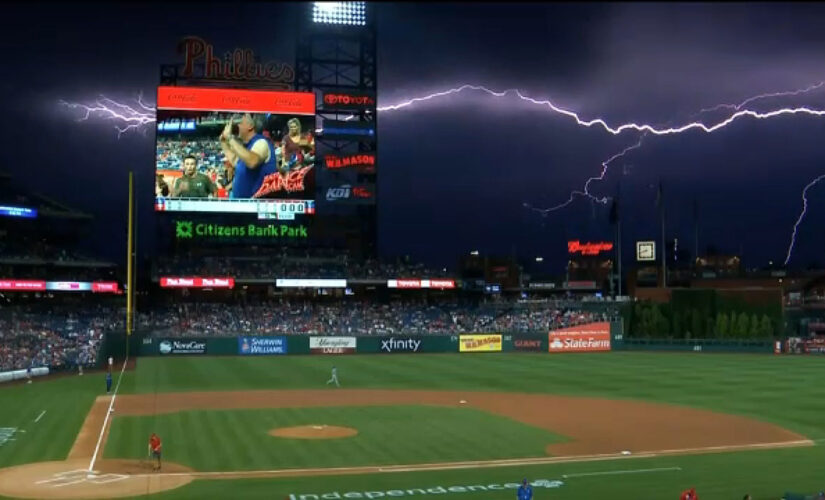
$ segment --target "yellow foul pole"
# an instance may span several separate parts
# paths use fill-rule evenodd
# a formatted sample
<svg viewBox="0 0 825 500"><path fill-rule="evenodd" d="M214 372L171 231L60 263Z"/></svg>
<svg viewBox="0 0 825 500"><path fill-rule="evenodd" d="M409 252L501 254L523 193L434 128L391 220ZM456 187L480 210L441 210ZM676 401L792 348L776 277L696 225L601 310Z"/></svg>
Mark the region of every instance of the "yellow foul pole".
<svg viewBox="0 0 825 500"><path fill-rule="evenodd" d="M127 268L127 304L126 331L127 337L132 334L133 302L133 291L134 289L133 282L133 215L134 205L133 200L133 172L129 171L129 198L128 221Z"/></svg>

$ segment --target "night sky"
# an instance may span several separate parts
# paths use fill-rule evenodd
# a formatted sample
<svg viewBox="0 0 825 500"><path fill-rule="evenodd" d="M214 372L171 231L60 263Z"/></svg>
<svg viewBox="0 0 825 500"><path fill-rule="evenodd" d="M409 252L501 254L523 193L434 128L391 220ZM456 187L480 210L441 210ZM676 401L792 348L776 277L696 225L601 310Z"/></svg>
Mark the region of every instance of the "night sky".
<svg viewBox="0 0 825 500"><path fill-rule="evenodd" d="M471 82L497 90L516 88L535 99L547 99L588 119L601 117L614 126L628 121L673 126L693 121L695 112L722 103L737 103L757 94L801 89L825 80L825 5L731 4L440 4L388 3L378 5L379 107ZM0 41L5 61L2 89L4 166L22 184L96 216L97 237L89 243L100 255L121 262L125 251L127 172L134 169L138 183L141 253L152 252L154 148L153 127L118 138L112 122L77 122L78 113L58 105L58 99L90 103L100 94L133 102L140 91L153 103L161 64L183 62L175 47L182 37L196 34L222 51L251 46L262 59L294 63L296 5L195 3L142 6L99 2L86 5L29 4L6 7L0 23ZM601 162L639 140L641 134L630 130L616 137L599 128L581 128L573 120L513 97L497 98L469 91L379 114L379 250L388 256L408 254L429 264L454 266L458 255L476 248L484 253L545 257L544 272L563 273L567 239L610 240L609 207L578 198L567 207L544 216L524 206L549 207L566 201L571 190L581 190L587 178L601 173ZM620 182L624 252L630 264L635 239L661 239L655 200L659 179L664 187L668 234L693 251L693 199L699 203L701 252L711 244L723 252L740 253L749 268L785 260L792 228L800 213L803 187L825 171L825 117L798 115L759 120L745 117L714 134L692 131L665 137L645 136L642 146L611 165L604 181L590 184L595 196L614 196ZM791 267L825 264L825 185L825 181L808 190L808 212L799 229ZM825 86L803 95L757 100L746 107L758 111L800 106L825 110ZM705 123L721 121L730 110L700 116Z"/></svg>

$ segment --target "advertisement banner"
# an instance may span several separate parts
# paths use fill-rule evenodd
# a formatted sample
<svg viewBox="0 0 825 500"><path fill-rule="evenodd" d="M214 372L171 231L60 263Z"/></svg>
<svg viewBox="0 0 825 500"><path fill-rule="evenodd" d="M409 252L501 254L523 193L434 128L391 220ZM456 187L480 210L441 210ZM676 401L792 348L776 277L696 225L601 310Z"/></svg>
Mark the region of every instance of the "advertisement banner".
<svg viewBox="0 0 825 500"><path fill-rule="evenodd" d="M0 290L7 291L46 291L46 281L30 280L14 280L0 279Z"/></svg>
<svg viewBox="0 0 825 500"><path fill-rule="evenodd" d="M184 339L163 339L158 344L158 351L160 355L177 354L206 354L207 350L207 345L205 340Z"/></svg>
<svg viewBox="0 0 825 500"><path fill-rule="evenodd" d="M549 353L568 352L586 352L611 351L610 322L599 322L556 330L549 331Z"/></svg>
<svg viewBox="0 0 825 500"><path fill-rule="evenodd" d="M543 343L541 339L513 339L512 343L514 351L537 352L544 352Z"/></svg>
<svg viewBox="0 0 825 500"><path fill-rule="evenodd" d="M356 352L357 337L310 337L310 354L351 354Z"/></svg>
<svg viewBox="0 0 825 500"><path fill-rule="evenodd" d="M276 287L281 288L347 288L347 281L344 279L276 279Z"/></svg>
<svg viewBox="0 0 825 500"><path fill-rule="evenodd" d="M456 282L452 279L404 279L401 278L397 279L387 280L387 288L410 289L420 289L424 288L439 289L452 289L456 288Z"/></svg>
<svg viewBox="0 0 825 500"><path fill-rule="evenodd" d="M488 334L486 335L460 335L459 344L459 352L502 352L502 335L498 334Z"/></svg>
<svg viewBox="0 0 825 500"><path fill-rule="evenodd" d="M333 109L352 109L356 110L367 109L376 105L375 94L367 91L354 91L352 92L324 92L323 97L323 104L324 108Z"/></svg>
<svg viewBox="0 0 825 500"><path fill-rule="evenodd" d="M62 281L56 282L50 281L46 283L46 289L52 291L92 291L92 283L88 282L68 282Z"/></svg>
<svg viewBox="0 0 825 500"><path fill-rule="evenodd" d="M344 140L367 140L374 139L375 135L375 122L332 120L323 120L323 127L319 135L324 138L333 140L337 139Z"/></svg>
<svg viewBox="0 0 825 500"><path fill-rule="evenodd" d="M389 338L384 338L380 339L380 353L389 353L402 352L409 353L420 352L423 340L410 337L393 337Z"/></svg>
<svg viewBox="0 0 825 500"><path fill-rule="evenodd" d="M194 277L190 278L180 277L160 277L160 286L166 288L234 288L234 278L206 278Z"/></svg>
<svg viewBox="0 0 825 500"><path fill-rule="evenodd" d="M336 171L353 168L362 173L375 173L376 169L376 152L359 152L361 153L345 154L340 155L330 154L323 156L323 163L328 170Z"/></svg>
<svg viewBox="0 0 825 500"><path fill-rule="evenodd" d="M326 201L346 204L371 204L376 202L376 193L375 186L371 184L366 184L355 186L348 184L328 188L326 194Z"/></svg>
<svg viewBox="0 0 825 500"><path fill-rule="evenodd" d="M287 354L288 350L286 337L259 337L255 336L251 337L246 336L238 337L238 355L259 355L282 354Z"/></svg>

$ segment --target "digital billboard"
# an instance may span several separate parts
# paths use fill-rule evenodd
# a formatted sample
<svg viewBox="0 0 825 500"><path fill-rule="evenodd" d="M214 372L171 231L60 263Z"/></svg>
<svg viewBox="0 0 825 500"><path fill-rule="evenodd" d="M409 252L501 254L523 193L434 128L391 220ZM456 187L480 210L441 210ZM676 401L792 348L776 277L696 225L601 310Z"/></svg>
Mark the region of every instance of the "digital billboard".
<svg viewBox="0 0 825 500"><path fill-rule="evenodd" d="M315 177L315 97L313 93L190 87L162 87L158 88L156 152L155 210L160 211L193 212L243 213L255 214L261 219L294 219L296 215L310 215L315 213L316 186Z"/></svg>

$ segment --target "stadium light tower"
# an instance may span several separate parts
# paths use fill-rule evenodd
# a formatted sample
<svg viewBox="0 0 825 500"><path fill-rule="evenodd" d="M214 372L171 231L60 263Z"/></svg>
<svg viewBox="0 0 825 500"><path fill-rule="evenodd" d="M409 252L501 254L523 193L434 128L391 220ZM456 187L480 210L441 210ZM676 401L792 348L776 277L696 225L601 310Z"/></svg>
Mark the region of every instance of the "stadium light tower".
<svg viewBox="0 0 825 500"><path fill-rule="evenodd" d="M353 1L349 2L313 2L312 19L313 23L364 26L366 25L366 2L362 1Z"/></svg>

